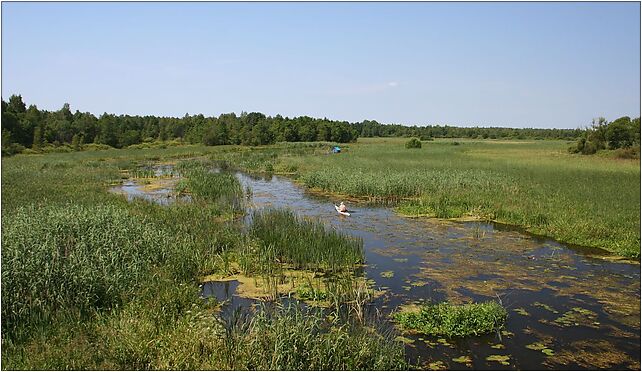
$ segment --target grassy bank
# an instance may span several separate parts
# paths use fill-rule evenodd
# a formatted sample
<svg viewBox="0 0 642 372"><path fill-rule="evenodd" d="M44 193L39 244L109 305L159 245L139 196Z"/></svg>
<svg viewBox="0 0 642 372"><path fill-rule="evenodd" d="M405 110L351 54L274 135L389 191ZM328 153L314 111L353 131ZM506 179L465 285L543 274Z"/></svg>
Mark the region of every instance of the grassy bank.
<svg viewBox="0 0 642 372"><path fill-rule="evenodd" d="M243 191L235 177L209 172L208 165L183 159L227 151L228 147L185 146L168 149L135 149L39 155L20 155L2 159L2 364L5 369L313 369L407 369L401 344L393 342L391 336L371 331L363 322L349 318L330 322L319 314L296 309L260 310L256 317L237 319L233 322L219 317L216 302L201 300L198 286L204 276L226 270L226 262L257 238L248 237L239 220L227 218L242 210ZM193 203L179 203L165 207L140 200L129 202L121 196L106 191L127 177L154 177L146 167L157 161L180 162L178 168L185 173L184 190L192 195ZM341 238L334 239L330 232L326 244L344 244ZM309 257L296 257L305 266Z"/></svg>
<svg viewBox="0 0 642 372"><path fill-rule="evenodd" d="M363 199L393 202L400 213L410 216L430 216L442 218L476 218L520 226L530 232L551 237L567 243L602 248L623 256L640 257L640 160L614 159L605 154L593 156L574 155L567 152L568 143L561 141L504 141L440 140L424 142L421 149L405 149L404 139L365 139L350 145L340 154L334 155L316 149L296 152L286 146L256 149L244 152L244 160L237 165L251 171L272 171L285 170L310 189Z"/></svg>

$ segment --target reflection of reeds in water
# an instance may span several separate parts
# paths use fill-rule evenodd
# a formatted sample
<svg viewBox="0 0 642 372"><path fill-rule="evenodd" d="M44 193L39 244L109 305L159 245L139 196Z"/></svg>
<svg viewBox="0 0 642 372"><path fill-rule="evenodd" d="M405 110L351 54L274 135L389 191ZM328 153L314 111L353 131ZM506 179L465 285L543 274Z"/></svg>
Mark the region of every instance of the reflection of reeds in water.
<svg viewBox="0 0 642 372"><path fill-rule="evenodd" d="M481 224L477 223L474 225L473 232L473 237L476 239L483 239L486 235L486 230L482 228Z"/></svg>

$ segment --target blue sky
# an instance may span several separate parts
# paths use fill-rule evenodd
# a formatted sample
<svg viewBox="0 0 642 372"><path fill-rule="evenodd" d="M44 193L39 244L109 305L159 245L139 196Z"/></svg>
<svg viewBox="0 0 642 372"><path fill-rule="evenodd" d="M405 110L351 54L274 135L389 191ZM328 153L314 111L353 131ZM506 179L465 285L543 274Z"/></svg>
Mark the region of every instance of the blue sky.
<svg viewBox="0 0 642 372"><path fill-rule="evenodd" d="M20 3L2 2L2 97L21 93L26 102L54 111L67 102L80 111L172 116L191 114L217 115L224 112L259 111L269 115L326 117L339 120L360 121L366 119L411 125L444 124L463 126L493 126L574 128L587 125L593 117L603 116L611 120L623 115L640 116L640 3Z"/></svg>

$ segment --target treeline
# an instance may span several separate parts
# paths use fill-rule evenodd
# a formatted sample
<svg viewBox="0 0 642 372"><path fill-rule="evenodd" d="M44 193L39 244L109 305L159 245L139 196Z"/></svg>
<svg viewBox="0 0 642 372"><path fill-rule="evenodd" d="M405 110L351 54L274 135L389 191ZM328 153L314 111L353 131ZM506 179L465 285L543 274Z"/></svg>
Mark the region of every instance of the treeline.
<svg viewBox="0 0 642 372"><path fill-rule="evenodd" d="M206 117L202 115L186 115L182 118L149 116L114 115L105 113L98 117L90 113L72 112L68 103L57 111L39 110L34 104L27 107L20 95L12 95L7 102L2 99L2 148L3 154L19 152L24 148L38 149L47 146L59 146L67 144L77 149L89 143L106 145L117 148L121 148L146 142L180 139L189 143L203 143L207 145L219 145L228 144L253 146L270 144L278 142L325 141L345 143L356 141L358 134L353 125L345 121L312 118L305 116L290 118L280 116L268 117L261 113L223 114L218 117Z"/></svg>
<svg viewBox="0 0 642 372"><path fill-rule="evenodd" d="M230 113L214 117L186 114L183 118L170 117L117 115L105 113L97 117L91 113L73 112L67 103L58 111L39 110L34 104L27 107L20 95L12 95L7 102L2 99L2 154L6 155L20 152L25 148L36 150L57 148L63 145L75 150L85 148L87 143L96 146L121 148L150 142L178 140L189 143L202 143L208 145L223 145L227 144L256 146L282 142L297 142L326 141L343 143L356 141L357 137L417 137L423 140L435 138L525 139L546 139L583 140L589 144L586 150L582 147L581 151L611 147L605 128L568 129L505 128L499 127L482 128L478 127L467 128L444 125L418 126L408 126L396 124L383 124L370 120L354 123L303 116L290 118L279 115L272 117L257 112L236 114ZM637 141L639 145L639 118L629 123L637 123ZM611 131L620 136L621 129Z"/></svg>
<svg viewBox="0 0 642 372"><path fill-rule="evenodd" d="M615 150L620 149L630 149L631 151L622 154L629 155L632 157L639 156L641 126L639 117L632 119L627 116L616 119L612 122L608 122L605 118L601 117L592 121L592 125L583 132L576 145L569 148L569 151L574 153L593 154L600 150L607 149Z"/></svg>
<svg viewBox="0 0 642 372"><path fill-rule="evenodd" d="M473 127L467 128L444 125L416 126L407 126L396 124L381 124L375 121L366 120L362 122L354 124L357 131L361 137L417 137L423 140L428 140L432 138L458 138L501 139L551 139L574 140L578 138L582 133L582 129L548 129L526 128L481 127Z"/></svg>

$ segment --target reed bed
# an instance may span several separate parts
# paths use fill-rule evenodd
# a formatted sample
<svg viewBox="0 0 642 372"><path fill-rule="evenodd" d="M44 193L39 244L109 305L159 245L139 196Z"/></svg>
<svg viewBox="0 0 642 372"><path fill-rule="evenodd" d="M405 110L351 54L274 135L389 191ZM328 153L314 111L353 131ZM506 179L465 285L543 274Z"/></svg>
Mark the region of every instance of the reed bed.
<svg viewBox="0 0 642 372"><path fill-rule="evenodd" d="M235 213L240 213L244 210L245 193L239 181L234 175L227 172L215 172L211 164L206 162L196 161L185 161L177 164L177 169L184 178L178 187L184 192L189 192L195 202L212 203L222 206L229 207Z"/></svg>
<svg viewBox="0 0 642 372"><path fill-rule="evenodd" d="M263 307L251 320L244 319L227 326L228 333L235 336L226 338L232 342L227 345L228 354L226 369L275 370L397 370L410 368L405 360L403 346L400 342L394 340L394 334L384 332L378 333L371 328L357 323L346 322L336 318L328 320L322 312L313 310L306 311L296 306L270 308Z"/></svg>
<svg viewBox="0 0 642 372"><path fill-rule="evenodd" d="M355 197L379 198L393 200L408 198L455 188L460 189L493 189L502 192L504 185L512 183L509 176L495 172L480 170L445 170L441 169L423 170L417 170L410 172L401 172L389 169L382 169L376 172L359 169L323 169L304 174L299 178L307 187L331 191Z"/></svg>
<svg viewBox="0 0 642 372"><path fill-rule="evenodd" d="M161 230L149 223L132 218L125 210L111 206L86 207L69 205L64 207L35 208L31 207L20 208L7 219L3 219L2 269L2 333L10 337L20 336L38 323L47 321L53 312L71 309L84 313L99 309L108 309L131 297L134 291L146 279L150 269L164 259L172 244Z"/></svg>
<svg viewBox="0 0 642 372"><path fill-rule="evenodd" d="M318 222L300 218L293 211L276 209L266 209L252 211L252 224L250 228L250 235L260 241L260 249L255 253L289 265L297 269L321 270L335 272L353 268L363 262L363 243L361 239L347 236Z"/></svg>

